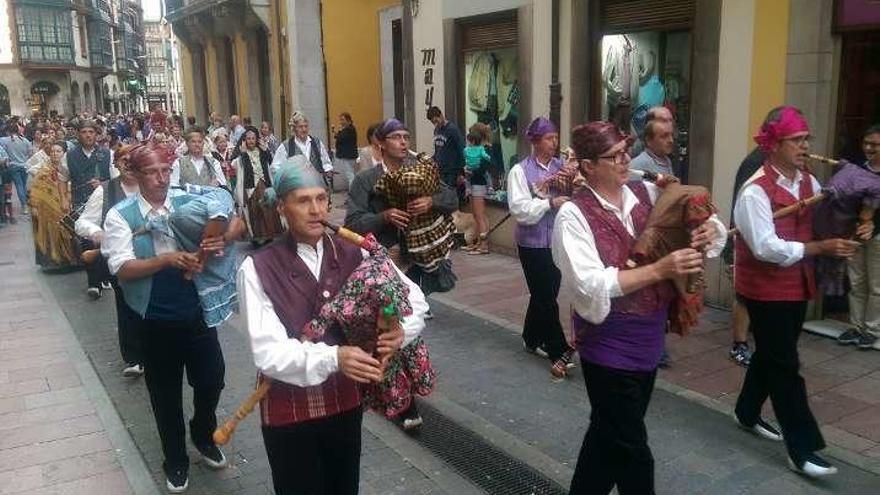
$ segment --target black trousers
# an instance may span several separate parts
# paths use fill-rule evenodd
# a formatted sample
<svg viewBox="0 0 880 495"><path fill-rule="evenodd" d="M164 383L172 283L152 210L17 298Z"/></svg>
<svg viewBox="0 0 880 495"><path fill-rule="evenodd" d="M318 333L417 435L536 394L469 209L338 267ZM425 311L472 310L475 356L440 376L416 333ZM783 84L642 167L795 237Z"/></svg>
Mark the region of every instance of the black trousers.
<svg viewBox="0 0 880 495"><path fill-rule="evenodd" d="M767 398L771 400L776 417L781 427L785 443L789 451L798 454L810 453L825 448L825 443L808 403L804 379L800 376L797 343L805 317L807 302L769 301L759 301L743 298L750 320L750 328L755 340L755 347L735 409L738 418L746 424L754 424L761 412L762 407Z"/></svg>
<svg viewBox="0 0 880 495"><path fill-rule="evenodd" d="M545 346L551 360L556 361L568 347L559 318L559 309L557 301L561 280L561 273L554 264L550 248L530 248L519 246L518 251L520 260L530 294L529 302L525 318L522 337L526 345L530 347Z"/></svg>
<svg viewBox="0 0 880 495"><path fill-rule="evenodd" d="M196 446L205 446L213 444L212 436L217 424L215 412L224 383L225 365L215 328L207 328L203 320L187 322L143 319L140 326L144 355L145 377L165 459L163 466L167 472L177 469L187 469L189 461L186 450L184 418L182 403L182 380L185 369L188 382L193 388L194 415L189 423L191 439Z"/></svg>
<svg viewBox="0 0 880 495"><path fill-rule="evenodd" d="M111 276L106 260L103 256L99 256L93 263L86 264L85 268L87 275L88 283L88 287L100 288L102 282L109 280ZM98 248L95 244L88 240L81 240L81 246L83 250L88 250Z"/></svg>
<svg viewBox="0 0 880 495"><path fill-rule="evenodd" d="M358 493L361 446L362 409L358 408L329 417L287 426L262 428L263 437L270 466L276 495L354 495Z"/></svg>
<svg viewBox="0 0 880 495"><path fill-rule="evenodd" d="M120 351L124 362L129 365L138 364L143 364L144 360L143 355L143 348L140 336L140 323L141 317L133 310L128 305L125 301L124 295L116 277L111 277L110 281L114 291L117 317L117 323Z"/></svg>
<svg viewBox="0 0 880 495"><path fill-rule="evenodd" d="M590 424L580 451L570 490L571 495L598 494L609 494L616 484L619 495L654 495L654 460L650 449L644 419L654 386L656 372L635 372L608 368L581 360L591 407Z"/></svg>

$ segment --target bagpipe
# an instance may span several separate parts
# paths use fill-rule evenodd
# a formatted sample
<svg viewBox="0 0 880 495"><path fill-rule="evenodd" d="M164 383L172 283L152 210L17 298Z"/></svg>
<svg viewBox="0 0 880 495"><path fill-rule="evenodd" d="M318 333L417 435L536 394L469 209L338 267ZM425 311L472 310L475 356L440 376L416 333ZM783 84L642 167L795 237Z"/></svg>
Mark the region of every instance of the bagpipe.
<svg viewBox="0 0 880 495"><path fill-rule="evenodd" d="M325 226L339 237L367 251L371 255L365 257L343 285L338 294L321 308L318 315L305 325L302 334L304 340L317 340L331 325L338 324L343 328L349 345L357 345L369 353L374 353L376 340L380 334L399 328L401 317L412 313L407 298L408 292L403 282L398 276L385 250L372 235L363 236L343 227L322 221ZM216 444L222 445L228 442L239 424L268 393L272 385L272 379L260 375L256 389L236 410L226 422L215 430L212 438ZM372 300L352 304L358 298L368 297ZM393 367L389 363L388 370Z"/></svg>
<svg viewBox="0 0 880 495"><path fill-rule="evenodd" d="M70 234L74 239L78 239L81 247L80 257L83 262L87 264L92 264L100 257L101 253L99 248L87 249L85 248L90 245L87 240L77 235L75 228L75 223L81 215L87 205L84 203L63 216L58 222L59 226ZM71 193L87 186L92 185L88 182L78 185L71 188ZM101 185L105 187L109 181L101 181Z"/></svg>

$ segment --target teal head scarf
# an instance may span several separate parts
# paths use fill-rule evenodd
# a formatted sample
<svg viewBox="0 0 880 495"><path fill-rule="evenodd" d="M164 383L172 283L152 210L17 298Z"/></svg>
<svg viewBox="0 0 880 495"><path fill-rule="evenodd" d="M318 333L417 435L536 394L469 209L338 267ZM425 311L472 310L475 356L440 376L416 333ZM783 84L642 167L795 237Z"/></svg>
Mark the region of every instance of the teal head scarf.
<svg viewBox="0 0 880 495"><path fill-rule="evenodd" d="M322 177L315 169L304 155L295 155L280 164L274 172L272 178L272 183L273 187L266 189L264 197L265 202L269 207L273 206L289 192L297 189L317 187L324 188L325 184Z"/></svg>

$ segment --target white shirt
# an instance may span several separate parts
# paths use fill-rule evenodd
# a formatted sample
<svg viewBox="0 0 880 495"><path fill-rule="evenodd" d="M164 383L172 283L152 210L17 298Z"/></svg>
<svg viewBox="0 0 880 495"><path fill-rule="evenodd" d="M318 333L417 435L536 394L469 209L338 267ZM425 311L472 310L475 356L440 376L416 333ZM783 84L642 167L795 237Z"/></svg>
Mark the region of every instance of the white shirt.
<svg viewBox="0 0 880 495"><path fill-rule="evenodd" d="M605 266L598 252L595 239L588 222L574 202L567 202L559 209L554 224L551 245L554 262L561 272L563 283L575 293L572 304L579 315L591 323L598 324L605 320L610 310L611 299L623 295L618 278L618 267ZM622 209L610 203L590 189L603 208L613 213L621 222L630 234L634 235L634 226L631 214L633 209L639 202L638 197L627 187L623 187ZM710 219L715 225L719 236L710 246L706 253L709 258L718 256L726 243L727 229L714 214ZM651 183L645 183L652 205L660 193L659 187Z"/></svg>
<svg viewBox="0 0 880 495"><path fill-rule="evenodd" d="M240 310L247 327L255 365L261 372L274 379L302 387L319 385L325 381L329 375L339 370L337 358L338 346L289 338L285 328L274 309L272 302L265 293L251 258L247 256L240 267L237 278ZM395 268L409 288L409 298L414 313L400 322L404 333L404 346L415 339L424 328L424 316L428 308L423 294L419 287ZM323 254L323 242L318 242L317 249L301 242L297 246L297 253L315 278L319 280Z"/></svg>
<svg viewBox="0 0 880 495"><path fill-rule="evenodd" d="M103 232L101 221L103 210L103 185L99 185L90 195L80 215L75 222L75 231L77 236L97 241L97 235ZM135 185L130 188L124 184L120 184L125 194L126 198L138 192L138 186Z"/></svg>
<svg viewBox="0 0 880 495"><path fill-rule="evenodd" d="M288 159L288 152L287 147L288 141L280 143L275 152L270 168L270 173L274 174L278 167ZM329 172L333 170L332 162L330 158L327 150L323 143L319 142L319 152L324 172ZM309 137L303 142L294 137L294 142L306 158L309 159L311 155L311 137Z"/></svg>
<svg viewBox="0 0 880 495"><path fill-rule="evenodd" d="M116 275L125 263L136 258L133 246L133 233L128 223L116 209L110 209L104 221L104 236L101 248L102 255L107 259L111 274ZM147 221L156 217L164 215L170 215L173 210L171 198L180 194L186 194L183 190L169 189L164 203L160 208L155 208L138 193L137 201L140 212ZM176 240L172 236L153 230L149 234L152 238L156 256L180 250Z"/></svg>
<svg viewBox="0 0 880 495"><path fill-rule="evenodd" d="M204 155L199 158L191 157L191 161L197 173L201 174L202 170L205 165L206 161L209 161L214 173L214 176L217 181L219 186L226 186L227 182L224 173L220 164L217 160L207 160L206 156ZM176 187L180 186L180 157L173 162L170 180L171 186Z"/></svg>
<svg viewBox="0 0 880 495"><path fill-rule="evenodd" d="M28 175L35 177L36 175L42 168L50 163L50 159L46 153L41 148L27 161L25 165ZM65 181L69 181L69 173L67 165L66 152L62 158L60 166L60 172L61 176L60 180Z"/></svg>
<svg viewBox="0 0 880 495"><path fill-rule="evenodd" d="M763 167L751 177L742 188L734 208L734 220L739 232L756 259L786 267L796 263L804 257L804 243L784 240L777 236L775 228L770 200L762 188L752 182L763 175ZM774 168L778 174L776 184L788 191L795 198L799 198L800 184L804 177L800 171L796 171L793 181L788 179ZM812 195L820 191L820 183L811 175Z"/></svg>
<svg viewBox="0 0 880 495"><path fill-rule="evenodd" d="M519 224L526 225L533 225L539 222L544 215L551 209L550 199L543 199L534 196L521 163L513 166L508 174L507 185L507 194L510 213ZM546 170L548 166L536 161L540 167Z"/></svg>

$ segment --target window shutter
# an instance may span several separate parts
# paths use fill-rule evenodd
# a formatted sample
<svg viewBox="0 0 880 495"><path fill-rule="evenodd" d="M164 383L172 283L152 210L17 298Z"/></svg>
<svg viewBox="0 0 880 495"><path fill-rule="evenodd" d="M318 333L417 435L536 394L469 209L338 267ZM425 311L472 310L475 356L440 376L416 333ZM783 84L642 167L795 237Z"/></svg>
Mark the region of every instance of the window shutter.
<svg viewBox="0 0 880 495"><path fill-rule="evenodd" d="M654 30L670 30L687 29L692 27L695 14L695 0L602 0L600 5L599 20L602 34L610 34Z"/></svg>
<svg viewBox="0 0 880 495"><path fill-rule="evenodd" d="M517 20L515 16L493 21L491 23L465 22L461 24L461 47L464 51L480 49L489 49L494 48L516 46L518 42Z"/></svg>

